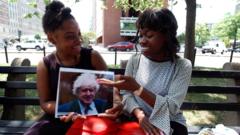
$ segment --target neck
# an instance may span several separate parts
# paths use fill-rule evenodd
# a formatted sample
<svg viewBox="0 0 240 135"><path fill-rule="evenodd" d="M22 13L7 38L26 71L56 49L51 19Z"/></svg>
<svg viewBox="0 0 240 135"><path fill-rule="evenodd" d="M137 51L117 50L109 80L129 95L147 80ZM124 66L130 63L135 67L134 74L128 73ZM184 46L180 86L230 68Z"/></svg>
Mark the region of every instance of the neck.
<svg viewBox="0 0 240 135"><path fill-rule="evenodd" d="M146 55L145 56L151 60L159 62L171 60L171 57L165 53L160 53L160 54Z"/></svg>
<svg viewBox="0 0 240 135"><path fill-rule="evenodd" d="M66 66L71 66L76 65L79 61L79 57L81 56L77 55L67 55L62 53L56 52L55 54L57 59L59 63L60 64Z"/></svg>

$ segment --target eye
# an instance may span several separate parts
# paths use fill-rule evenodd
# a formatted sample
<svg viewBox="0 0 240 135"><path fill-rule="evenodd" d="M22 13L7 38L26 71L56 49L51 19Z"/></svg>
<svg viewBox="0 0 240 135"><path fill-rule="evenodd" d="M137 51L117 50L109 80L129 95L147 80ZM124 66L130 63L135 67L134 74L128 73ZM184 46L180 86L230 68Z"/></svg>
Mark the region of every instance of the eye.
<svg viewBox="0 0 240 135"><path fill-rule="evenodd" d="M68 40L74 40L75 38L75 36L73 35L67 35L65 38Z"/></svg>

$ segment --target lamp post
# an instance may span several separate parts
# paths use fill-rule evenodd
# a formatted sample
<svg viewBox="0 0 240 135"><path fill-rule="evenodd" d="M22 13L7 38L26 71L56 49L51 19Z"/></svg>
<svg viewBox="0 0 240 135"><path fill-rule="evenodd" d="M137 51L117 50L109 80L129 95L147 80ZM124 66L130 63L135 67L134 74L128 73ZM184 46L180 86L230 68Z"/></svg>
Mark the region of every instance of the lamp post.
<svg viewBox="0 0 240 135"><path fill-rule="evenodd" d="M18 36L19 42L21 42L21 38L22 32L21 30L18 30Z"/></svg>

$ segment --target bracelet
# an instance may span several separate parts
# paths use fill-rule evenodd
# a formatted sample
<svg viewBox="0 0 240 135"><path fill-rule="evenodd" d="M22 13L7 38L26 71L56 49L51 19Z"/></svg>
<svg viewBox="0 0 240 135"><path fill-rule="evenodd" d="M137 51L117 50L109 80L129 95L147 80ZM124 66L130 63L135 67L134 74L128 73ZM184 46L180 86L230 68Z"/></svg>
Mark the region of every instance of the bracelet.
<svg viewBox="0 0 240 135"><path fill-rule="evenodd" d="M133 92L134 95L138 96L142 95L141 94L144 89L144 87L140 86L138 89Z"/></svg>

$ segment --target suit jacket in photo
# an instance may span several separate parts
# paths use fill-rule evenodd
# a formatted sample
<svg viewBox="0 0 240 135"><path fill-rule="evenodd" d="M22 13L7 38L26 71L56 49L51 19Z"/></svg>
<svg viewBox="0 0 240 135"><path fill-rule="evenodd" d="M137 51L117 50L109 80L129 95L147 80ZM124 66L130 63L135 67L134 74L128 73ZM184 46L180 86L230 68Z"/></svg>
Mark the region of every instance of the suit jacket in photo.
<svg viewBox="0 0 240 135"><path fill-rule="evenodd" d="M82 114L80 110L81 109L79 103L78 99L75 99L75 100L68 102L58 106L58 112L75 112L81 114ZM93 102L95 103L96 109L98 113L102 113L105 112L106 109L110 108L110 105L104 100L99 99L95 99Z"/></svg>

